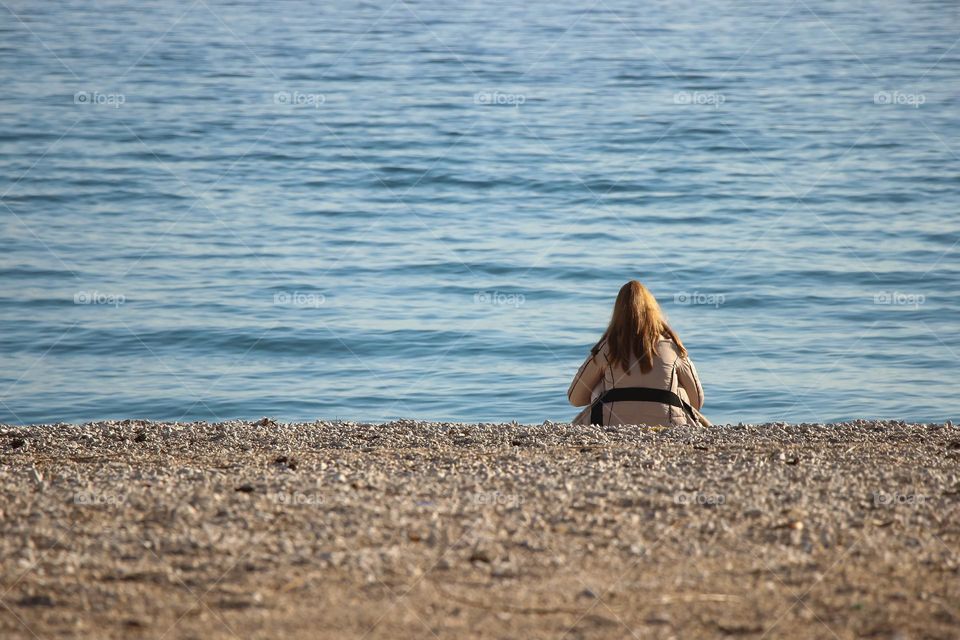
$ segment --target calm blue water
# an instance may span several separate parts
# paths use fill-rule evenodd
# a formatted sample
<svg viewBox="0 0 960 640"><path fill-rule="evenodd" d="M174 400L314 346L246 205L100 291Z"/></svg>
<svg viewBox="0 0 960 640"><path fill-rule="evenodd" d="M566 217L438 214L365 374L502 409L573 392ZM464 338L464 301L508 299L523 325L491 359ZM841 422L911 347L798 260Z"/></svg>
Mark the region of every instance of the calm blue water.
<svg viewBox="0 0 960 640"><path fill-rule="evenodd" d="M960 263L960 7L954 2L635 2L628 0L521 2L225 2L213 1L70 2L5 0L0 27L0 422L19 423L136 417L189 420L244 417L386 419L399 416L470 421L568 419L565 386L605 324L619 285L640 278L656 293L700 369L713 421L824 420L871 416L934 420L960 417Z"/></svg>

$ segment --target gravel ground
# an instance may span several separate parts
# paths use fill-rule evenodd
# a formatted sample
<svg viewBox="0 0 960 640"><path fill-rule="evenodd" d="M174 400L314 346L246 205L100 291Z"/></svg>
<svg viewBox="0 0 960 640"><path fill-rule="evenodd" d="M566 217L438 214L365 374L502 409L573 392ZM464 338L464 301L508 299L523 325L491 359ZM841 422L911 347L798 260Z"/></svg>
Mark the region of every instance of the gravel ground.
<svg viewBox="0 0 960 640"><path fill-rule="evenodd" d="M171 424L135 421L0 427L0 564L0 638L463 638L959 638L960 629L960 427L869 421L827 425L782 424L670 428L399 422L377 425L336 422L281 424L266 419L250 422Z"/></svg>

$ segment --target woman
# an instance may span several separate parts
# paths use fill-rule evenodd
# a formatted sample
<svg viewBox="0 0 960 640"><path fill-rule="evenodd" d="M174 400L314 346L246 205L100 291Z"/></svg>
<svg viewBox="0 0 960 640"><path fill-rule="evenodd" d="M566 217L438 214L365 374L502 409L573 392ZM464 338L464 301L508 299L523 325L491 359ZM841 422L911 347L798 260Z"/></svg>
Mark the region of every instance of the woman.
<svg viewBox="0 0 960 640"><path fill-rule="evenodd" d="M596 424L605 425L628 424L657 425L710 424L699 412L703 405L704 393L695 368L678 336L668 325L654 296L639 281L631 280L620 289L608 327L576 374L568 391L568 400L575 406L590 405L574 419L574 424Z"/></svg>

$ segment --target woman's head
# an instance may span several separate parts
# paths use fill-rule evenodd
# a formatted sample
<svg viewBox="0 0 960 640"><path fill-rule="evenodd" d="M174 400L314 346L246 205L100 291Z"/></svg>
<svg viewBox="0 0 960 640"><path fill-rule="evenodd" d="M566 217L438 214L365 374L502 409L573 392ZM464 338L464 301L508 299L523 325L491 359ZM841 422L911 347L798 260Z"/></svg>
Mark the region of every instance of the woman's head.
<svg viewBox="0 0 960 640"><path fill-rule="evenodd" d="M638 281L632 280L622 286L617 296L610 322L604 336L607 340L610 363L618 366L625 371L630 368L631 360L635 357L639 364L641 371L645 373L652 369L658 341L663 337L668 337L674 341L681 354L685 356L686 352L678 337L668 325L656 299L648 289Z"/></svg>

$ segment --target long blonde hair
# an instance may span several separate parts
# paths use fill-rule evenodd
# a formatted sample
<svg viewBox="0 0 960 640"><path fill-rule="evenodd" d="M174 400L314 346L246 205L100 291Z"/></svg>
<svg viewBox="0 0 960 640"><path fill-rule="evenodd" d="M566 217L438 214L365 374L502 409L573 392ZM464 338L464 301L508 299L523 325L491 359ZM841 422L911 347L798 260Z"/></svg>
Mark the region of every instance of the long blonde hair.
<svg viewBox="0 0 960 640"><path fill-rule="evenodd" d="M603 336L592 350L596 355L605 339L608 345L609 361L612 365L618 365L624 371L628 370L633 357L637 358L642 373L647 373L652 369L658 341L662 337L668 337L674 342L682 356L686 356L686 350L676 333L670 328L656 299L650 291L639 281L631 280L622 286L617 297L609 324Z"/></svg>

